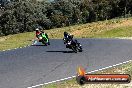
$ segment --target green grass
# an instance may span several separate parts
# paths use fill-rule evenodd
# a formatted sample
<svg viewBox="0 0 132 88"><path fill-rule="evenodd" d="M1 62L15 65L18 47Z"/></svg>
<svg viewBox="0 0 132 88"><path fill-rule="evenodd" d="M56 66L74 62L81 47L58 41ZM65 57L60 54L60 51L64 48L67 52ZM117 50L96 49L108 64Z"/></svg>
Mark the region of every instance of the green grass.
<svg viewBox="0 0 132 88"><path fill-rule="evenodd" d="M19 34L11 35L5 37L1 37L0 40L0 50L13 49L13 48L22 47L26 45L28 45L32 43L32 42L31 38L32 39L35 37L32 32L28 32L30 33L23 33Z"/></svg>
<svg viewBox="0 0 132 88"><path fill-rule="evenodd" d="M72 79L56 83L45 85L41 87L44 88L132 88L132 82L128 84L86 84L82 86L81 86L78 84L77 83L75 78ZM93 73L95 74L130 74L132 79L132 62L129 62L129 63L121 65L114 67L104 70Z"/></svg>
<svg viewBox="0 0 132 88"><path fill-rule="evenodd" d="M132 26L127 27L115 28L114 29L107 31L105 31L91 37L98 38L109 38L122 37L132 37Z"/></svg>
<svg viewBox="0 0 132 88"><path fill-rule="evenodd" d="M74 37L79 38L106 38L123 37L131 37L132 35L131 36L132 30L132 18L123 18L119 19L116 19L101 21L91 23L83 24L76 25L67 27L51 29L52 30L44 30L48 33L49 37L49 38L54 39L62 39L63 37L63 32L66 31L74 35ZM0 37L0 50L15 49L13 48L23 47L23 46L32 44L32 40L34 40L35 36L35 32L29 32L25 33L22 33L13 35L3 36L5 37Z"/></svg>

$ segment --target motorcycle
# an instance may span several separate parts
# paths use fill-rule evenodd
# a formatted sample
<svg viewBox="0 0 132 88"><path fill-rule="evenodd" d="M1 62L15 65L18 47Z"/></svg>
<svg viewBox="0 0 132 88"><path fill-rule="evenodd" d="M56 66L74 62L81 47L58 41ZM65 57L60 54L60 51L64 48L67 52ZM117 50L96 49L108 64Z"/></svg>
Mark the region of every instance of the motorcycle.
<svg viewBox="0 0 132 88"><path fill-rule="evenodd" d="M70 40L72 41L67 41L66 48L72 49L75 53L84 51L82 49L82 45L76 40ZM64 40L64 45L66 40L66 39L62 39Z"/></svg>
<svg viewBox="0 0 132 88"><path fill-rule="evenodd" d="M46 34L42 33L41 33L39 37L39 42L42 42L45 46L50 45L49 39L48 39Z"/></svg>

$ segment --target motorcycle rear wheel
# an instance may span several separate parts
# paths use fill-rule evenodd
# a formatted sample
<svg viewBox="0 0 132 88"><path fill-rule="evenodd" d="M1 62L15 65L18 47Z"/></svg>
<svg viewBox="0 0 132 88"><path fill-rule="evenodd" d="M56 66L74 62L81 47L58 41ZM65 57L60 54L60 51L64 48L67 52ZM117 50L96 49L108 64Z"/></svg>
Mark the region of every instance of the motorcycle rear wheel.
<svg viewBox="0 0 132 88"><path fill-rule="evenodd" d="M76 54L77 52L77 51L76 47L72 47L72 49Z"/></svg>

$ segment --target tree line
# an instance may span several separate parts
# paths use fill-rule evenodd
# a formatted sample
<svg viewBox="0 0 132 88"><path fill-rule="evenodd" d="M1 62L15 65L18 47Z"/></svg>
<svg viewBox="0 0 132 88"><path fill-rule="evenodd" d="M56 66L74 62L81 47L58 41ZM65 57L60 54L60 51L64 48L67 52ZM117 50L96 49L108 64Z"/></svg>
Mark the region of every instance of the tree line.
<svg viewBox="0 0 132 88"><path fill-rule="evenodd" d="M38 1L40 0L11 0L11 2L9 2L0 7L0 36L12 34L27 32L30 32L35 30L35 28L40 26L44 29L50 29L54 28L61 27L78 24L88 23L90 22L103 20L110 19L117 17L124 17L131 16L132 12L132 0L56 0L52 1L44 0Z"/></svg>

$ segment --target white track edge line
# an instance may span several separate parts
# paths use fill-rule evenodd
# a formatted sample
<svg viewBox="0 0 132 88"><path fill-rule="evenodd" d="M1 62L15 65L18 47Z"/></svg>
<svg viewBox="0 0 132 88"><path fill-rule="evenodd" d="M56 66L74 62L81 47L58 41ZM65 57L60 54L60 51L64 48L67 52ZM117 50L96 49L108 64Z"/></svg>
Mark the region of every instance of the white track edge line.
<svg viewBox="0 0 132 88"><path fill-rule="evenodd" d="M33 44L29 45L28 45L21 47L19 47L11 49L2 50L2 52L7 51L13 50L20 49L28 47L32 45L35 45Z"/></svg>
<svg viewBox="0 0 132 88"><path fill-rule="evenodd" d="M36 85L35 86L27 87L28 88L34 88L38 87L49 84L58 82L66 80L73 78L77 77L76 76L73 76L69 77L57 80L45 83ZM94 70L87 73L91 73L103 70L117 66L127 63L132 61L132 60L130 60L120 63L110 66L106 67L96 70Z"/></svg>

